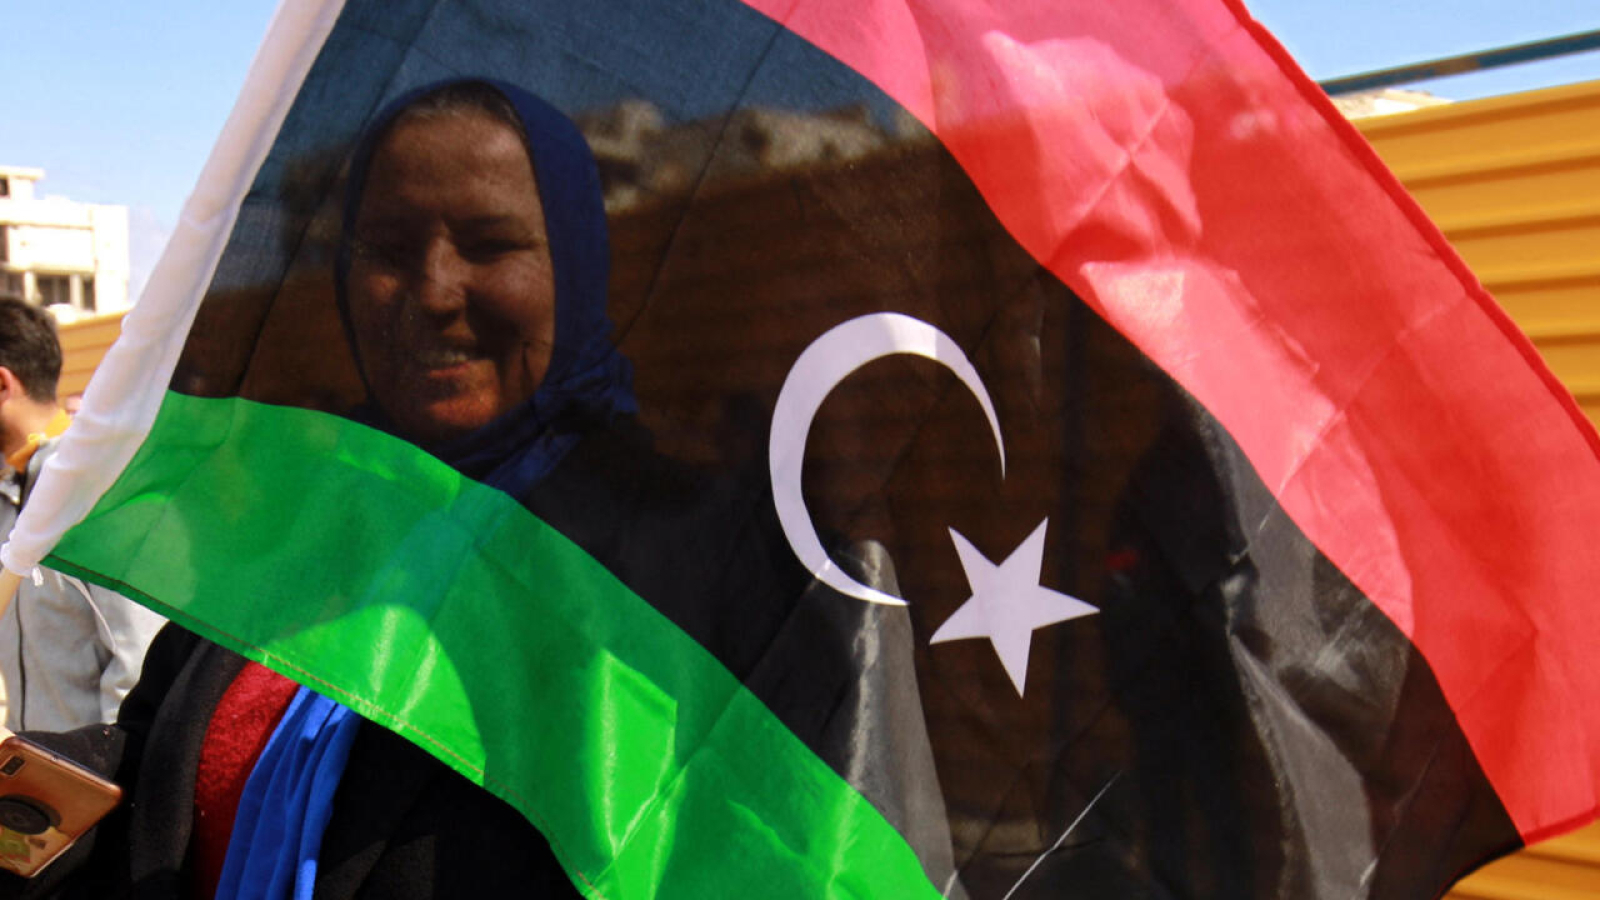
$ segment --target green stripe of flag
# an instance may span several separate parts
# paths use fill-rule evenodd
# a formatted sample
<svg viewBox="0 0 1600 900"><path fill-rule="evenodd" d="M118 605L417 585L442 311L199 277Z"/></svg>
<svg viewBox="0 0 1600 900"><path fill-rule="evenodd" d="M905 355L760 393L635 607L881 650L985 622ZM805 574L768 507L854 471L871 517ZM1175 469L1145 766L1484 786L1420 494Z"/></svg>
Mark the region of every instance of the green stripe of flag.
<svg viewBox="0 0 1600 900"><path fill-rule="evenodd" d="M612 898L741 896L840 897L937 896L910 848L877 811L790 732L710 654L575 545L499 491L466 478L409 444L335 416L235 399L204 399L169 392L147 441L90 515L63 538L49 564L133 595L197 632L291 676L412 738L453 768L512 803L549 836L564 864L591 896Z"/></svg>

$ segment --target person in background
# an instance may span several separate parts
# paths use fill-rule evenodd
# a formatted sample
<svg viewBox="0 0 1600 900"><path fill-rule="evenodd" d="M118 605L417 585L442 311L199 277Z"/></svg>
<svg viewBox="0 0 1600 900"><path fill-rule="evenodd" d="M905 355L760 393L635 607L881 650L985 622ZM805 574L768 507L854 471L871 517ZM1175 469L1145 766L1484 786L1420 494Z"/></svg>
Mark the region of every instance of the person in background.
<svg viewBox="0 0 1600 900"><path fill-rule="evenodd" d="M15 598L0 618L0 668L6 690L5 726L11 730L32 729L55 731L114 721L124 696L137 683L147 646L166 620L117 594L43 568L24 580ZM8 536L45 462L72 419L57 402L56 390L63 358L52 317L16 298L0 298L0 449L7 463L0 484L0 534Z"/></svg>

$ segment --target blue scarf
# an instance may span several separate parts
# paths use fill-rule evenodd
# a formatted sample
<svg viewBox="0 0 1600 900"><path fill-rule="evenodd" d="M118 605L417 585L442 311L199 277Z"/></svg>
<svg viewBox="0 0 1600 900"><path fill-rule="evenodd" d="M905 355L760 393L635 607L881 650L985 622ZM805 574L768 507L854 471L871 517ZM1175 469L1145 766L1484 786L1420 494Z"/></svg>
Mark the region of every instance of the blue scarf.
<svg viewBox="0 0 1600 900"><path fill-rule="evenodd" d="M610 248L596 164L585 140L568 117L538 98L504 82L481 81L507 97L521 119L546 222L557 297L555 343L546 376L531 398L473 433L430 451L461 473L520 498L554 468L591 424L638 411L631 384L631 367L612 342L606 309ZM220 900L311 898L321 840L332 811L332 802L361 718L342 706L301 687L248 778L233 829L216 898ZM348 241L374 150L401 110L449 82L406 93L378 115L354 153L344 212L344 229L335 269L336 295L349 334L347 282L351 253ZM357 415L377 428L393 431L385 415L372 403Z"/></svg>
<svg viewBox="0 0 1600 900"><path fill-rule="evenodd" d="M332 812L332 802L361 718L350 710L303 687L296 694L248 778L240 802L216 895L219 900L310 900L316 875L321 839Z"/></svg>

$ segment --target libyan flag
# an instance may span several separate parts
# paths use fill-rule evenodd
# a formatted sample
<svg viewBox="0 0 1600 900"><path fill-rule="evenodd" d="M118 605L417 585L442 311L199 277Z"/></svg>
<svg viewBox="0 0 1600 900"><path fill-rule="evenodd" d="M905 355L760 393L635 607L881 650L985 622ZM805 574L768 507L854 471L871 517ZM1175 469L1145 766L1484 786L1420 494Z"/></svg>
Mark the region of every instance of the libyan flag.
<svg viewBox="0 0 1600 900"><path fill-rule="evenodd" d="M14 572L42 563L108 585L396 730L527 815L588 897L1433 897L1482 860L1589 820L1596 812L1595 518L1600 506L1596 437L1563 390L1364 143L1236 1L746 0L532 0L286 2L170 247L4 553ZM595 162L586 174L559 174L528 139L547 220L560 191L603 195L606 339L628 388L606 416L542 424L550 466L509 489L412 442L347 299L359 259L420 271L433 245L350 234L374 196L420 207L450 193L362 157L397 97L464 78L539 97L578 128ZM557 351L568 298L555 262Z"/></svg>

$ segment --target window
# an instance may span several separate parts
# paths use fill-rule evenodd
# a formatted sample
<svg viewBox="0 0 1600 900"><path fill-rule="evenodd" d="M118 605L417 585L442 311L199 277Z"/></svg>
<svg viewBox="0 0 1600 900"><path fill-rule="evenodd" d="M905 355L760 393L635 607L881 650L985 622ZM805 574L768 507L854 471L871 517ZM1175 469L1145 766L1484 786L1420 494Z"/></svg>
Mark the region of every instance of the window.
<svg viewBox="0 0 1600 900"><path fill-rule="evenodd" d="M84 276L82 280L82 307L85 311L92 312L96 310L95 288L95 284L93 276Z"/></svg>
<svg viewBox="0 0 1600 900"><path fill-rule="evenodd" d="M41 274L36 277L36 288L39 298L38 303L42 306L48 306L56 304L70 304L70 277L65 275L47 275Z"/></svg>
<svg viewBox="0 0 1600 900"><path fill-rule="evenodd" d="M0 225L0 263L4 263L9 262L9 234L6 226Z"/></svg>
<svg viewBox="0 0 1600 900"><path fill-rule="evenodd" d="M23 279L21 273L9 272L0 272L0 297L9 297L23 300Z"/></svg>
<svg viewBox="0 0 1600 900"><path fill-rule="evenodd" d="M10 197L10 189L9 178L5 176L0 176L0 198Z"/></svg>

